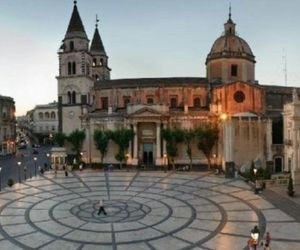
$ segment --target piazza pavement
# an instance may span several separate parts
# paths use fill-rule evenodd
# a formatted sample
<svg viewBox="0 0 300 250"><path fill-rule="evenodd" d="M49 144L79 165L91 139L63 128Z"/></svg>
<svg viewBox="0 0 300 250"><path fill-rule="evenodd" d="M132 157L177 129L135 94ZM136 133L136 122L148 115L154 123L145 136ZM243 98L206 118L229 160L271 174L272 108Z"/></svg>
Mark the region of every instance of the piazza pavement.
<svg viewBox="0 0 300 250"><path fill-rule="evenodd" d="M255 225L259 226L262 237L268 230L272 236L271 249L294 250L300 249L300 225L299 216L293 216L286 210L281 210L279 204L268 199L267 195L256 195L244 181L239 179L227 179L222 176L216 176L208 172L127 172L119 171L109 172L87 170L80 172L70 172L67 178L62 171L58 173L48 172L41 176L35 177L20 184L16 184L11 188L7 188L0 193L0 250L35 249L41 249L66 250L70 249L117 250L178 250L199 249L214 250L240 250L245 249L252 229ZM104 200L107 215L97 215L99 199Z"/></svg>

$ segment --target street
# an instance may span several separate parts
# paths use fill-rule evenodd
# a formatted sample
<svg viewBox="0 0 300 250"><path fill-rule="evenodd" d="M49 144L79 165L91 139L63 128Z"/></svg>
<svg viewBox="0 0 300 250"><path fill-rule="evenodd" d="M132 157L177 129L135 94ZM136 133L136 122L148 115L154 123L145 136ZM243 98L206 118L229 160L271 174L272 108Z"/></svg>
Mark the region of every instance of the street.
<svg viewBox="0 0 300 250"><path fill-rule="evenodd" d="M35 174L39 174L39 167L44 167L44 164L47 163L47 170L49 170L50 159L47 159L47 153L50 153L50 147L43 146L37 149L39 153L37 154L32 154L33 150L30 145L25 149L17 150L16 155L8 158L4 158L0 160L0 167L2 168L0 174L0 180L1 184L0 185L1 189L7 186L8 179L13 179L15 183L19 182L19 178L22 182L25 178L27 179L31 177L35 176ZM19 167L18 162L22 162ZM36 162L34 161L34 157L36 157Z"/></svg>

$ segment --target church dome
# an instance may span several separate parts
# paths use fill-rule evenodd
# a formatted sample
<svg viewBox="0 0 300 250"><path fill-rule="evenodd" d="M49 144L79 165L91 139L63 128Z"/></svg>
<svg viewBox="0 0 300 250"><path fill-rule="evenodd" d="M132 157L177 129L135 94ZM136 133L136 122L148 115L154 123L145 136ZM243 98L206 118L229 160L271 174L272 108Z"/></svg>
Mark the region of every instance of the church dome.
<svg viewBox="0 0 300 250"><path fill-rule="evenodd" d="M246 59L255 63L255 56L254 56L250 47L247 42L236 34L235 29L235 24L232 20L230 14L228 21L224 24L225 28L225 31L223 35L216 39L207 57L206 63L211 60L213 59L224 58L242 58Z"/></svg>

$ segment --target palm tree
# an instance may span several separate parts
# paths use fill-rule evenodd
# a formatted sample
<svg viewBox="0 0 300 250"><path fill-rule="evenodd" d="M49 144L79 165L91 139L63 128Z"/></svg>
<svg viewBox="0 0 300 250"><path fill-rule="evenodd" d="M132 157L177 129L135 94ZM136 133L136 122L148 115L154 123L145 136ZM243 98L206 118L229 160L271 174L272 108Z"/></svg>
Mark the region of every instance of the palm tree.
<svg viewBox="0 0 300 250"><path fill-rule="evenodd" d="M67 140L71 143L73 147L73 148L71 149L75 151L76 159L79 160L80 150L81 152L83 142L86 136L84 131L81 131L77 129L78 130L73 131L67 138Z"/></svg>
<svg viewBox="0 0 300 250"><path fill-rule="evenodd" d="M107 152L108 145L111 138L111 131L109 130L104 131L100 130L96 130L94 134L94 141L96 148L100 151L101 157L101 165L103 165L103 160Z"/></svg>
<svg viewBox="0 0 300 250"><path fill-rule="evenodd" d="M206 157L208 162L208 169L210 169L211 165L211 156L213 148L217 141L218 141L219 131L218 127L215 125L211 124L211 125L202 126L196 130L196 135L198 139L198 145L197 143L198 149L202 151Z"/></svg>
<svg viewBox="0 0 300 250"><path fill-rule="evenodd" d="M64 133L59 133L61 132L54 134L53 140L54 144L60 147L63 147L65 142L66 136Z"/></svg>
<svg viewBox="0 0 300 250"><path fill-rule="evenodd" d="M132 129L121 128L114 131L112 131L112 134L111 139L119 146L119 150L115 157L120 163L120 168L122 168L122 164L126 159L126 152L129 147L129 144L130 142L133 138L134 137L134 133Z"/></svg>

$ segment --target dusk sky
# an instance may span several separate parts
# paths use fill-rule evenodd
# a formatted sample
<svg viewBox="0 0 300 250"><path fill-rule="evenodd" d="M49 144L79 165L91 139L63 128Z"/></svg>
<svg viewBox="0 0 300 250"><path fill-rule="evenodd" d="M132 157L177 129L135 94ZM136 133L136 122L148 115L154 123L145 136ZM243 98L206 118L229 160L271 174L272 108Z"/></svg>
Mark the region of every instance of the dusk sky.
<svg viewBox="0 0 300 250"><path fill-rule="evenodd" d="M99 29L106 51L109 57L109 65L112 69L111 75L113 79L120 78L193 76L200 77L205 77L205 59L210 50L213 43L224 31L223 25L228 19L229 0L87 0L78 0L78 8L89 39L92 39L95 25L95 15L98 14L100 20ZM23 115L37 104L44 104L57 100L57 89L58 59L57 52L66 31L73 8L73 0L0 0L0 29L1 33L0 48L0 94L13 97L16 103L16 115ZM295 86L300 87L300 28L300 0L231 0L232 12L232 19L237 25L236 29L238 34L248 42L256 58L256 79L262 84L284 85L284 65L283 55L287 54L287 64L288 86Z"/></svg>

